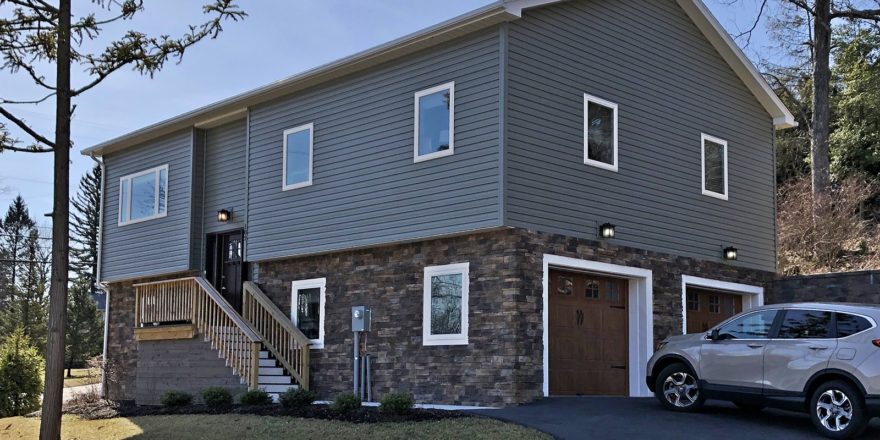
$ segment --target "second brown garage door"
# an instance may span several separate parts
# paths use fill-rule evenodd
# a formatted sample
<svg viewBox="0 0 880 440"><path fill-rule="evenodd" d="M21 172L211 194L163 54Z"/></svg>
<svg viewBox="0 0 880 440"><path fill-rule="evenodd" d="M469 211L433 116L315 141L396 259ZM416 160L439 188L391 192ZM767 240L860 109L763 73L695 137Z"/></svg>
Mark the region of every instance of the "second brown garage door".
<svg viewBox="0 0 880 440"><path fill-rule="evenodd" d="M686 327L687 333L698 333L706 331L730 317L742 311L742 295L691 287L687 287L686 304Z"/></svg>
<svg viewBox="0 0 880 440"><path fill-rule="evenodd" d="M551 395L628 395L628 329L627 308L628 280L605 277L589 274L551 270L549 275L549 324L549 390Z"/></svg>

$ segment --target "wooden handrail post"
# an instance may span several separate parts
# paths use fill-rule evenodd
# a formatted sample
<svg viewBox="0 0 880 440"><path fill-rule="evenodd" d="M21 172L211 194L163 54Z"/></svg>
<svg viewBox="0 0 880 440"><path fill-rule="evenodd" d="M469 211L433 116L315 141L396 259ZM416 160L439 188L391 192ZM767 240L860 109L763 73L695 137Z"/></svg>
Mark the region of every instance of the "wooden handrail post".
<svg viewBox="0 0 880 440"><path fill-rule="evenodd" d="M251 384L250 389L256 389L259 382L259 351L260 345L257 341L251 344Z"/></svg>

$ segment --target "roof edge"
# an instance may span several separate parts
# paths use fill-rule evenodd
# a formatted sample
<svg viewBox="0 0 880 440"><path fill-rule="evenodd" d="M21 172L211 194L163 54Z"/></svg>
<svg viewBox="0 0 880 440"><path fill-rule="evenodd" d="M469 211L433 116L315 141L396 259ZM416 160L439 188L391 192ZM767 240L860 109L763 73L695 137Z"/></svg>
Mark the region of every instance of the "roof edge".
<svg viewBox="0 0 880 440"><path fill-rule="evenodd" d="M701 0L675 0L688 15L723 58L749 89L773 119L775 129L784 129L794 127L798 125L793 115L781 101L757 69Z"/></svg>

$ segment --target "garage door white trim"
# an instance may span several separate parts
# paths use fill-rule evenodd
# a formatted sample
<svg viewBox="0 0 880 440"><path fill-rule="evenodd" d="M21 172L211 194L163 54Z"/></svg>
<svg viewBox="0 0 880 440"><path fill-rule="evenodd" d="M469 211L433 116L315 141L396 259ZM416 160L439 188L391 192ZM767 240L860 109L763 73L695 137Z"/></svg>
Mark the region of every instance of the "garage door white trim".
<svg viewBox="0 0 880 440"><path fill-rule="evenodd" d="M645 383L647 361L653 353L653 308L652 275L651 270L585 260L561 256L545 254L543 258L543 309L542 313L543 327L543 396L549 396L549 269L572 269L629 279L628 309L629 327L628 331L629 347L628 372L629 392L631 397L647 397L652 395Z"/></svg>
<svg viewBox="0 0 880 440"><path fill-rule="evenodd" d="M691 286L723 291L727 293L737 294L743 296L743 311L764 305L764 288L759 286L729 282L710 279L687 275L682 275L681 303L682 323L682 334L687 333L687 316L686 303L687 287Z"/></svg>

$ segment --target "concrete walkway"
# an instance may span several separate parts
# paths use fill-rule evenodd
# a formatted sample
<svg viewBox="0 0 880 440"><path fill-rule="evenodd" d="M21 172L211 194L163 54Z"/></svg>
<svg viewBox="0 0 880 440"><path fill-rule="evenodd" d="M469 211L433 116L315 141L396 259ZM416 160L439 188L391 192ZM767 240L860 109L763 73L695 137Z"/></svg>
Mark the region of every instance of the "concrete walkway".
<svg viewBox="0 0 880 440"><path fill-rule="evenodd" d="M703 412L695 414L677 413L665 410L654 398L578 397L556 397L521 406L501 409L473 411L479 414L531 427L550 434L560 439L629 439L673 440L690 439L731 440L754 439L792 440L823 439L815 430L807 414L772 410L765 410L755 413L745 412L728 403L710 401ZM862 439L880 439L880 420L875 418Z"/></svg>
<svg viewBox="0 0 880 440"><path fill-rule="evenodd" d="M92 390L99 390L101 385L83 385L81 386L71 387L63 389L63 402L69 401L74 395L79 394L86 393Z"/></svg>

